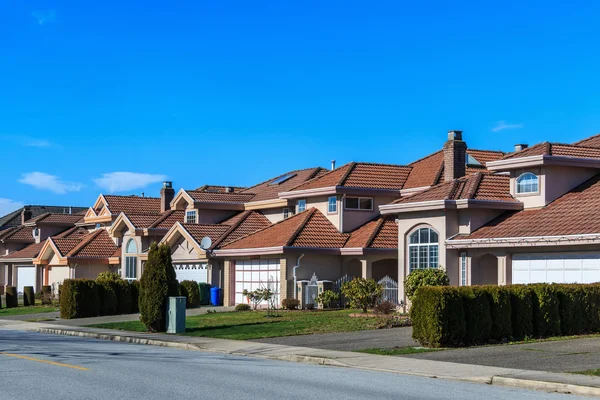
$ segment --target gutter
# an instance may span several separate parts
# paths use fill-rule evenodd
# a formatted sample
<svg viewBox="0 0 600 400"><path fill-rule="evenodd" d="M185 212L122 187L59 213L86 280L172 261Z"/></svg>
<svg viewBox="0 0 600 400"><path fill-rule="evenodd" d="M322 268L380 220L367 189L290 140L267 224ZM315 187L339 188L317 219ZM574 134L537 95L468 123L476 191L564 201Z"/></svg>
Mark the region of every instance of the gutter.
<svg viewBox="0 0 600 400"><path fill-rule="evenodd" d="M300 262L301 260L305 255L303 252L297 259L296 265L293 268L293 275L294 299L298 300L297 299L297 291L298 293L297 286L297 278L296 271L300 266Z"/></svg>

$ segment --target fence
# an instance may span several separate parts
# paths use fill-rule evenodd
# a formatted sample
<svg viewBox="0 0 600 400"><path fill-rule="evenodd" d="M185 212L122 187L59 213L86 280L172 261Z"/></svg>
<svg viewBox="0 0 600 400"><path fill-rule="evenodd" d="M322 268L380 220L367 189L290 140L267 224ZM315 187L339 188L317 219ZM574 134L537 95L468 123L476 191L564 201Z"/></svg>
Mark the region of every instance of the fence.
<svg viewBox="0 0 600 400"><path fill-rule="evenodd" d="M383 277L378 283L383 286L382 301L388 301L394 304L399 305L398 292L398 284L395 280L388 276Z"/></svg>

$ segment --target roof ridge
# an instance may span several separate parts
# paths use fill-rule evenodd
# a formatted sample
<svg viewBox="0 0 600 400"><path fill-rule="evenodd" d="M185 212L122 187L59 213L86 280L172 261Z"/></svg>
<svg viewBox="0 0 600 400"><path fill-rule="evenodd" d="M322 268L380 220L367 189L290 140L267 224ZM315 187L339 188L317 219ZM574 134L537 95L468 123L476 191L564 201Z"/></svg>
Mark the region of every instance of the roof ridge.
<svg viewBox="0 0 600 400"><path fill-rule="evenodd" d="M348 164L348 168L340 178L336 186L343 186L345 182L348 178L352 172L355 168L357 164L357 163L353 161L349 163Z"/></svg>
<svg viewBox="0 0 600 400"><path fill-rule="evenodd" d="M290 246L304 228L306 226L317 210L316 208L312 207L308 210L307 216L305 218L299 225L292 234L291 236L286 243L286 246Z"/></svg>
<svg viewBox="0 0 600 400"><path fill-rule="evenodd" d="M94 232L90 234L87 238L82 238L80 243L79 243L67 253L66 257L72 256L78 252L84 247L92 240L101 234L101 232L105 230L103 229L99 229Z"/></svg>
<svg viewBox="0 0 600 400"><path fill-rule="evenodd" d="M386 218L380 215L377 222L375 227L370 235L368 239L365 243L365 248L368 248L372 243L375 237L381 228Z"/></svg>
<svg viewBox="0 0 600 400"><path fill-rule="evenodd" d="M171 209L170 209L162 215L149 226L148 229L151 229L155 227L166 219L173 214L175 210ZM152 217L152 215L149 215L149 217Z"/></svg>
<svg viewBox="0 0 600 400"><path fill-rule="evenodd" d="M501 150L489 150L477 149L469 148L468 147L467 152L470 150L473 151L488 152L492 152L496 153L507 154L507 153Z"/></svg>
<svg viewBox="0 0 600 400"><path fill-rule="evenodd" d="M483 174L480 172L478 172L470 176L475 181L467 194L467 199L473 199L477 191L478 190L483 178Z"/></svg>
<svg viewBox="0 0 600 400"><path fill-rule="evenodd" d="M156 199L160 200L160 197L143 196L135 195L122 195L106 194L102 194L103 197L111 197L128 198L147 199Z"/></svg>
<svg viewBox="0 0 600 400"><path fill-rule="evenodd" d="M414 161L409 163L408 166L412 167L413 165L414 164L436 155L439 153L443 152L443 150L439 150L432 153L431 153Z"/></svg>
<svg viewBox="0 0 600 400"><path fill-rule="evenodd" d="M326 172L322 175L318 176L313 176L315 177L306 180L293 187L288 189L288 191L293 191L297 188L303 185L311 183L328 175L345 167L351 163L347 163L340 166L332 170L327 170L323 168ZM322 167L317 167L320 168Z"/></svg>
<svg viewBox="0 0 600 400"><path fill-rule="evenodd" d="M254 211L252 210L246 210L241 213L242 214L241 216L235 224L229 225L229 228L209 247L214 248L219 244L230 234L241 225L241 223L247 219ZM224 225L226 224L222 224L220 225Z"/></svg>
<svg viewBox="0 0 600 400"><path fill-rule="evenodd" d="M577 145L582 142L587 141L595 137L599 137L600 135L600 133L597 133L585 138L580 140L576 142L573 143L576 145Z"/></svg>

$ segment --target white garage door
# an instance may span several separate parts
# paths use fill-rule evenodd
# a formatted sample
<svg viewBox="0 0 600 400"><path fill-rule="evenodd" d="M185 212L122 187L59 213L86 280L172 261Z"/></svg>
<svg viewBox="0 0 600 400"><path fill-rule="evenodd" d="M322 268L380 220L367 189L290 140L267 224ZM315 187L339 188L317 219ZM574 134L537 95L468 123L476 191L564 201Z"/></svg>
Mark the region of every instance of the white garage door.
<svg viewBox="0 0 600 400"><path fill-rule="evenodd" d="M23 288L26 286L34 286L34 292L36 292L36 268L33 266L17 266L17 290L19 293L23 293Z"/></svg>
<svg viewBox="0 0 600 400"><path fill-rule="evenodd" d="M208 269L206 263L179 263L173 264L176 274L177 279L180 283L185 280L191 280L200 283L208 283Z"/></svg>
<svg viewBox="0 0 600 400"><path fill-rule="evenodd" d="M280 268L280 263L278 259L275 260L251 260L235 261L235 304L248 303L243 294L243 290L253 291L258 289L267 288L271 289L275 293L276 299L276 303L279 304Z"/></svg>
<svg viewBox="0 0 600 400"><path fill-rule="evenodd" d="M512 265L512 284L540 283L587 283L600 282L600 254L560 254L554 255L532 254L514 255Z"/></svg>

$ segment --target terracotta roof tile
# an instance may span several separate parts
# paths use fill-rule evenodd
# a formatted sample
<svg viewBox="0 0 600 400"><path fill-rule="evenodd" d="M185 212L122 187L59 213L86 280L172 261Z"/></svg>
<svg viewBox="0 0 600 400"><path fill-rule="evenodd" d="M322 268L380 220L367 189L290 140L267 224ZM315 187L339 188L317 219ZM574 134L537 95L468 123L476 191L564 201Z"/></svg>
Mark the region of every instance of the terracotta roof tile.
<svg viewBox="0 0 600 400"><path fill-rule="evenodd" d="M186 193L196 201L200 202L221 203L243 203L251 201L256 195L252 193L215 193L199 191L186 191Z"/></svg>
<svg viewBox="0 0 600 400"><path fill-rule="evenodd" d="M600 148L591 146L589 147L578 145L556 143L542 142L526 149L506 155L503 159L509 159L520 158L539 155L557 156L581 158L600 158ZM595 143L591 141L592 144Z"/></svg>
<svg viewBox="0 0 600 400"><path fill-rule="evenodd" d="M600 148L600 134L596 134L596 135L590 137L579 141L574 143L574 145L580 146L591 147Z"/></svg>
<svg viewBox="0 0 600 400"><path fill-rule="evenodd" d="M529 209L516 212L505 213L467 236L471 239L492 238L521 237L553 236L596 233L600 233L600 215L597 211L600 207L600 173L591 179L541 209Z"/></svg>
<svg viewBox="0 0 600 400"><path fill-rule="evenodd" d="M212 224L181 224L186 231L192 236L197 243L200 243L203 238L207 236L214 242L220 238L230 227L226 225Z"/></svg>
<svg viewBox="0 0 600 400"><path fill-rule="evenodd" d="M169 229L178 222L183 222L184 220L185 210L170 210L166 212L149 227L155 229L164 229L168 230Z"/></svg>
<svg viewBox="0 0 600 400"><path fill-rule="evenodd" d="M132 223L135 228L140 229L148 228L154 224L161 216L153 214L126 214L127 219Z"/></svg>
<svg viewBox="0 0 600 400"><path fill-rule="evenodd" d="M366 248L371 243L372 239L377 231L378 231L381 224L381 217L367 222L350 233L350 237L346 243L344 247L349 248Z"/></svg>
<svg viewBox="0 0 600 400"><path fill-rule="evenodd" d="M0 241L5 242L33 243L35 242L32 232L32 227L20 226L12 228L0 231Z"/></svg>
<svg viewBox="0 0 600 400"><path fill-rule="evenodd" d="M78 222L82 217L81 215L71 214L46 213L34 218L29 220L25 222L26 225L39 224L55 224L59 225L68 224L74 224Z"/></svg>
<svg viewBox="0 0 600 400"><path fill-rule="evenodd" d="M471 149L467 149L467 154L471 155L474 158L484 166L488 162L497 160L502 159L505 153L500 151L484 150Z"/></svg>
<svg viewBox="0 0 600 400"><path fill-rule="evenodd" d="M270 221L261 213L254 211L245 211L240 213L241 217L233 217L221 224L230 225L230 229L219 239L213 244L213 248L218 248L226 245L245 236L272 225Z"/></svg>
<svg viewBox="0 0 600 400"><path fill-rule="evenodd" d="M408 165L413 167L403 188L406 189L429 186L435 185L438 181L443 171L443 159L444 161L443 151L439 151Z"/></svg>
<svg viewBox="0 0 600 400"><path fill-rule="evenodd" d="M79 238L60 238L52 239L55 245L61 256L65 256L74 248L86 237L91 234L87 233L89 234Z"/></svg>
<svg viewBox="0 0 600 400"><path fill-rule="evenodd" d="M196 191L203 192L224 193L226 193L229 189L233 189L233 193L237 193L242 191L246 189L246 187L227 186L213 185L204 185L194 190Z"/></svg>
<svg viewBox="0 0 600 400"><path fill-rule="evenodd" d="M123 212L127 214L160 214L160 198L146 197L130 196L102 195L108 204L108 208L114 216Z"/></svg>
<svg viewBox="0 0 600 400"><path fill-rule="evenodd" d="M114 255L118 248L106 230L102 229L98 229L98 230L81 239L80 243L68 252L67 257L70 258L108 258Z"/></svg>
<svg viewBox="0 0 600 400"><path fill-rule="evenodd" d="M291 171L273 178L249 188L242 191L239 193L251 193L256 195L252 199L252 201L259 201L277 199L279 193L288 191L297 186L305 182L320 176L328 171L319 167L306 169ZM280 183L273 183L276 181L289 175L291 175L289 179L287 179Z"/></svg>
<svg viewBox="0 0 600 400"><path fill-rule="evenodd" d="M54 236L52 237L54 238L80 238L89 234L88 230L82 227L73 227L69 229Z"/></svg>
<svg viewBox="0 0 600 400"><path fill-rule="evenodd" d="M340 233L336 227L332 225L330 221L319 211L315 209L296 236L288 245L292 247L305 247L328 248L342 248L350 236L348 234Z"/></svg>
<svg viewBox="0 0 600 400"><path fill-rule="evenodd" d="M0 258L1 262L7 262L13 259L25 259L34 258L38 255L45 243L43 240L41 243L35 243L28 246L20 250L11 253L5 256Z"/></svg>
<svg viewBox="0 0 600 400"><path fill-rule="evenodd" d="M395 221L393 217L388 217L383 219L383 223L380 225L379 229L375 234L369 246L371 248L385 248L398 249L398 226Z"/></svg>

